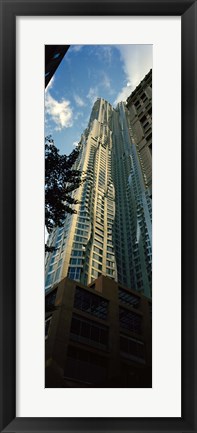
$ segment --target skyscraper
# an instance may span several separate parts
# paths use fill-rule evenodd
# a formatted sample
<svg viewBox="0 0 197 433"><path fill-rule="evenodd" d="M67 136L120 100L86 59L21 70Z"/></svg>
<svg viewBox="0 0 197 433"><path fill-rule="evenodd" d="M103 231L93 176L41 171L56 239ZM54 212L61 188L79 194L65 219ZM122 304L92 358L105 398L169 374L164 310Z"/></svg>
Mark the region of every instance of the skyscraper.
<svg viewBox="0 0 197 433"><path fill-rule="evenodd" d="M78 281L85 285L90 283L102 274L107 276L130 288L137 290L146 296L151 297L152 234L151 221L152 217L151 208L150 171L148 183L144 169L145 158L142 165L142 153L136 141L133 114L123 101L115 108L106 100L99 98L94 104L88 125L81 137L79 145L80 151L76 163L76 168L86 172L86 181L73 193L80 203L76 207L77 214L66 214L64 227L55 229L50 236L49 243L56 246L56 251L46 254L46 290L65 277Z"/></svg>
<svg viewBox="0 0 197 433"><path fill-rule="evenodd" d="M130 130L132 130L133 136L136 146L138 150L139 158L144 180L146 186L149 188L150 194L152 193L152 70L147 74L137 87L132 93L127 100L127 107L129 112L129 116Z"/></svg>

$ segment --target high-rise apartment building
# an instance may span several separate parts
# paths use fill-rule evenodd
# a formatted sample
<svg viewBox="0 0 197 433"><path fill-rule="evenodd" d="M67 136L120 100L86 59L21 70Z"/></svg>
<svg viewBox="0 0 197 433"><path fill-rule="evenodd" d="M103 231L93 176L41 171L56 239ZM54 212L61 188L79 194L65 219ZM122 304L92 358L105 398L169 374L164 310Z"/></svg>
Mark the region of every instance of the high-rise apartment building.
<svg viewBox="0 0 197 433"><path fill-rule="evenodd" d="M137 148L142 171L145 184L149 189L152 194L152 69L148 73L134 91L132 93L127 100L127 106L129 113L130 131L132 131L132 136Z"/></svg>
<svg viewBox="0 0 197 433"><path fill-rule="evenodd" d="M55 229L51 235L48 242L57 248L53 253L47 253L46 260L46 289L50 288L64 277L79 281L86 286L102 274L113 279L121 284L136 290L151 298L151 291L152 235L152 210L149 169L149 181L146 181L145 164L145 158L138 146L135 136L134 117L129 107L123 102L119 103L116 109L104 99L100 98L94 104L87 129L83 133L79 144L80 152L76 163L76 168L86 172L86 181L73 193L80 203L75 206L77 213L66 215L64 227Z"/></svg>

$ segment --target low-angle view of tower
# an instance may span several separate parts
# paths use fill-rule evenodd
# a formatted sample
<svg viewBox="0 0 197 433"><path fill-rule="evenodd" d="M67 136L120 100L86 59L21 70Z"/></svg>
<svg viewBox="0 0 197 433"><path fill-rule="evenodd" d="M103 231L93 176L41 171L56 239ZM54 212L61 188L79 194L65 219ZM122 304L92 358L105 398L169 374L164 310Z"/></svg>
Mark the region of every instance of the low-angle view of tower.
<svg viewBox="0 0 197 433"><path fill-rule="evenodd" d="M64 227L55 229L50 236L49 244L54 245L56 249L53 253L47 253L46 262L46 290L66 276L87 285L102 274L111 278L126 286L134 289L151 298L152 231L151 226L152 215L151 196L151 178L150 167L151 153L147 144L139 143L138 129L143 132L144 124L148 123L151 129L151 99L150 101L151 87L149 82L145 89L141 88L128 98L127 104L121 101L114 110L111 104L100 97L94 104L88 125L81 137L80 144L80 151L75 167L86 173L86 180L74 193L75 198L80 202L76 207L76 214L68 214L65 219ZM136 109L136 102L132 103L134 96L138 98L138 106ZM141 106L141 118L138 112ZM149 107L144 109L145 104Z"/></svg>
<svg viewBox="0 0 197 433"><path fill-rule="evenodd" d="M78 146L79 152L73 168L80 171L82 181L79 187L72 192L72 198L76 200L72 207L75 212L66 214L63 226L54 228L48 238L47 245L55 248L46 253L45 305L46 309L45 323L46 359L45 387L152 387L152 201L152 69L125 101L119 102L115 109L105 98L97 98L93 105L88 124L81 136Z"/></svg>

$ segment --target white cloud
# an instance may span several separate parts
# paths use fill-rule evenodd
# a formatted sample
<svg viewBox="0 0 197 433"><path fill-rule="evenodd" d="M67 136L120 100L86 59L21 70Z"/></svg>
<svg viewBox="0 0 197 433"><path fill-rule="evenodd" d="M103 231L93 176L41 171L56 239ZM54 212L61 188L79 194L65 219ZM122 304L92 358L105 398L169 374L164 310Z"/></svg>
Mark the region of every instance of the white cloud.
<svg viewBox="0 0 197 433"><path fill-rule="evenodd" d="M98 89L97 87L93 88L91 87L89 90L88 94L86 96L90 101L92 105L95 102L98 97Z"/></svg>
<svg viewBox="0 0 197 433"><path fill-rule="evenodd" d="M103 46L102 49L103 47L104 57L107 62L108 60L108 63L111 63L112 57L112 48L109 46Z"/></svg>
<svg viewBox="0 0 197 433"><path fill-rule="evenodd" d="M74 147L78 146L78 141L74 141L73 144Z"/></svg>
<svg viewBox="0 0 197 433"><path fill-rule="evenodd" d="M80 107L82 107L86 105L85 103L79 95L75 94L74 93L74 97L76 104Z"/></svg>
<svg viewBox="0 0 197 433"><path fill-rule="evenodd" d="M130 87L127 86L123 87L121 91L119 93L115 101L114 100L114 105L117 105L118 102L125 101L132 92L131 87Z"/></svg>
<svg viewBox="0 0 197 433"><path fill-rule="evenodd" d="M140 82L149 71L152 67L152 45L119 45L115 47L119 50L122 62L123 62L123 69L125 73L126 77L127 84L122 88L117 97L114 103L115 104L119 103L118 102L126 100L127 98Z"/></svg>
<svg viewBox="0 0 197 433"><path fill-rule="evenodd" d="M95 55L99 58L99 60L103 62L103 61L107 64L111 64L112 56L112 47L107 45L105 45L95 46L94 51Z"/></svg>
<svg viewBox="0 0 197 433"><path fill-rule="evenodd" d="M111 81L109 77L106 73L106 72L103 71L101 74L102 78L101 85L107 90L110 95L114 94L114 91L111 86Z"/></svg>
<svg viewBox="0 0 197 433"><path fill-rule="evenodd" d="M82 49L83 45L71 45L69 48L69 52L73 52L71 51L75 52L78 52Z"/></svg>
<svg viewBox="0 0 197 433"><path fill-rule="evenodd" d="M111 89L111 84L110 79L106 73L104 71L102 74L102 83L105 88L109 90Z"/></svg>
<svg viewBox="0 0 197 433"><path fill-rule="evenodd" d="M63 99L60 102L54 99L49 92L48 90L45 95L45 113L49 115L51 119L56 125L56 130L62 130L60 129L71 127L73 123L73 114L72 109L70 106L70 101Z"/></svg>
<svg viewBox="0 0 197 433"><path fill-rule="evenodd" d="M76 120L77 120L81 117L83 117L84 113L80 111L80 112L75 113L74 118Z"/></svg>

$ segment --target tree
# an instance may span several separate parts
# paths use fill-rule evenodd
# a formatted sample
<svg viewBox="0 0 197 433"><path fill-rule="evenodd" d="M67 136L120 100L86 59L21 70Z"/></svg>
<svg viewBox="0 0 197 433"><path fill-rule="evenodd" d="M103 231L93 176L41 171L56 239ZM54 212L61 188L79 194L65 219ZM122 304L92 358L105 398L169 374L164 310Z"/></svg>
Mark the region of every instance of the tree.
<svg viewBox="0 0 197 433"><path fill-rule="evenodd" d="M72 192L76 190L80 186L83 181L81 177L82 172L73 168L73 166L76 161L79 154L80 148L78 147L72 151L70 155L60 155L58 150L54 144L54 141L50 135L45 138L45 225L49 234L53 228L59 226L59 227L63 226L66 213L76 213L76 210L72 207L79 202L72 196ZM55 248L46 245L46 251L53 251Z"/></svg>

